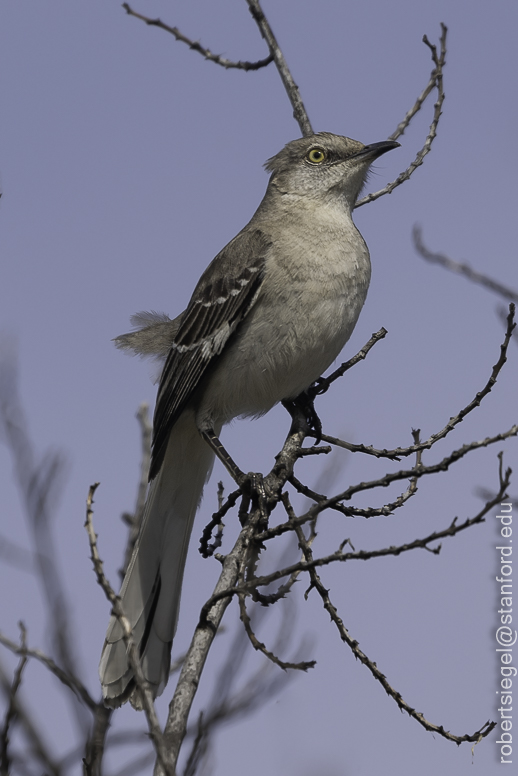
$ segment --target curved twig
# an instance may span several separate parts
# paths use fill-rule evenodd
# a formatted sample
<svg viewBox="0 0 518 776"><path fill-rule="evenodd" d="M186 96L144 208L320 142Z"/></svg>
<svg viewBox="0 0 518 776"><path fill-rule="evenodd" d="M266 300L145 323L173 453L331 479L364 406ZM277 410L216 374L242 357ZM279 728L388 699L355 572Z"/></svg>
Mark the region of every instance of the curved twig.
<svg viewBox="0 0 518 776"><path fill-rule="evenodd" d="M130 7L128 3L123 3L122 7L126 10L127 14L132 16L141 20L150 26L155 26L168 32L174 36L177 40L182 42L189 46L189 48L201 54L205 59L223 67L226 69L238 69L246 71L255 71L267 66L273 61L273 55L271 54L264 59L255 62L243 61L232 61L211 52L208 48L202 47L200 43L189 38L181 33L177 27L172 27L162 22L159 18L153 19L135 11Z"/></svg>
<svg viewBox="0 0 518 776"><path fill-rule="evenodd" d="M344 552L344 547L350 540L343 541L338 550L326 556L309 560L302 560L268 574L245 581L239 586L223 592L228 596L250 594L255 588L268 586L285 577L303 573L315 568L320 568L338 562L345 562L359 560L363 561L390 556L396 557L419 548L436 554L440 554L441 546L431 547L429 546L443 539L453 537L465 530L485 522L485 517L495 505L499 504L505 495L510 483L511 472L509 468L502 474L502 457L499 453L500 465L500 488L498 493L485 503L484 507L472 518L467 518L463 523L458 523L458 517L454 518L449 526L419 539L399 545L373 550L363 550ZM297 530L301 527L298 518L294 517L291 521L291 530Z"/></svg>
<svg viewBox="0 0 518 776"><path fill-rule="evenodd" d="M6 637L0 631L0 643L13 653L17 655L35 659L42 664L53 674L79 698L90 710L94 711L97 705L86 688L76 677L69 674L58 666L51 658L38 649L31 649L20 645Z"/></svg>
<svg viewBox="0 0 518 776"><path fill-rule="evenodd" d="M420 450L430 449L435 443L444 438L470 413L481 404L482 400L491 392L503 367L507 360L508 347L516 327L515 316L516 309L513 302L509 306L506 329L504 340L500 346L500 355L493 367L491 374L482 390L476 393L475 397L453 417L449 421L440 431L433 434L426 440L405 448L400 447L390 450L373 448L372 446L356 445L321 433L321 440L345 449L351 452L359 452L381 458L387 458L391 460L398 460L413 454ZM341 367L328 378L329 383L341 371ZM316 436L312 431L308 431L308 436ZM356 355L351 361L358 359Z"/></svg>
<svg viewBox="0 0 518 776"><path fill-rule="evenodd" d="M396 130L389 138L393 140L401 136L413 117L421 107L424 101L435 86L438 94L434 107L434 114L427 137L423 146L407 169L403 172L392 182L379 191L367 195L357 202L355 207L357 208L375 200L386 194L390 194L394 189L410 178L414 171L423 164L424 159L431 149L432 143L436 136L438 123L442 112L442 107L445 97L443 86L443 69L445 64L447 28L445 24L441 23L440 55L437 51L437 47L429 42L427 35L423 36L423 41L430 49L435 67L432 72L429 83L412 108L407 114Z"/></svg>
<svg viewBox="0 0 518 776"><path fill-rule="evenodd" d="M445 738L458 744L465 742L476 742L490 733L497 726L495 722L486 722L481 729L470 735L456 736L445 730L443 726L434 724L428 721L422 713L418 712L405 701L402 697L389 683L386 677L359 647L358 641L352 638L339 615L329 596L329 592L323 584L315 568L310 569L311 588L316 590L320 596L324 607L330 616L338 631L341 639L349 646L355 657L367 667L375 679L382 685L386 692L397 704L400 709L406 712L423 726L427 730L438 734ZM312 553L311 548L307 547L305 537L300 527L297 531L299 543L308 561L312 560Z"/></svg>
<svg viewBox="0 0 518 776"><path fill-rule="evenodd" d="M412 233L415 248L420 256L431 263L439 264L454 273L462 275L469 280L482 286L513 302L518 302L518 291L502 284L488 276L474 270L467 264L463 262L458 262L453 260L444 254L430 251L424 244L422 237L422 228L415 224Z"/></svg>
<svg viewBox="0 0 518 776"><path fill-rule="evenodd" d="M267 657L270 661L284 670L290 669L306 671L316 665L316 660L295 663L283 661L265 646L265 644L259 641L252 628L250 618L246 609L245 596L241 594L238 596L240 612L240 618L244 626L247 635L253 647Z"/></svg>

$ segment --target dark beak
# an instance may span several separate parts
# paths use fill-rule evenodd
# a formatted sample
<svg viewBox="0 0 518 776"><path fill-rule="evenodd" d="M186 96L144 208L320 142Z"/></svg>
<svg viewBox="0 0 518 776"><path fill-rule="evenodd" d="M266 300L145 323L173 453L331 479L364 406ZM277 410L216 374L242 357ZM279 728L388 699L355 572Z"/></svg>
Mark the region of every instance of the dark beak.
<svg viewBox="0 0 518 776"><path fill-rule="evenodd" d="M401 146L398 142L391 140L387 140L368 145L361 151L356 156L368 156L372 160L376 159L387 152Z"/></svg>

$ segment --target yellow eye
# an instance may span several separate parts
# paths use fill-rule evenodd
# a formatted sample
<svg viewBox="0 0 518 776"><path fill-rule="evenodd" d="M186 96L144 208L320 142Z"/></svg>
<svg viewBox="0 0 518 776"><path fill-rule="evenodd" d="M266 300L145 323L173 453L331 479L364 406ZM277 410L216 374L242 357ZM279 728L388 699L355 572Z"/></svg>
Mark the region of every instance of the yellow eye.
<svg viewBox="0 0 518 776"><path fill-rule="evenodd" d="M326 159L326 153L324 149L320 147L315 147L310 150L306 156L307 160L313 164L322 164Z"/></svg>

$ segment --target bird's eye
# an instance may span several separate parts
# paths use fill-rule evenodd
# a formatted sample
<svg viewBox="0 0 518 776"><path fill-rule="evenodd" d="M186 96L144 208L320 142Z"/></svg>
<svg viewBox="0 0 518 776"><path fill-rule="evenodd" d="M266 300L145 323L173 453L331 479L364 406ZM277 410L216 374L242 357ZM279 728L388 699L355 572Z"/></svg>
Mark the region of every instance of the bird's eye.
<svg viewBox="0 0 518 776"><path fill-rule="evenodd" d="M306 159L311 163L316 165L321 164L325 161L327 156L325 150L320 147L314 147L307 153Z"/></svg>

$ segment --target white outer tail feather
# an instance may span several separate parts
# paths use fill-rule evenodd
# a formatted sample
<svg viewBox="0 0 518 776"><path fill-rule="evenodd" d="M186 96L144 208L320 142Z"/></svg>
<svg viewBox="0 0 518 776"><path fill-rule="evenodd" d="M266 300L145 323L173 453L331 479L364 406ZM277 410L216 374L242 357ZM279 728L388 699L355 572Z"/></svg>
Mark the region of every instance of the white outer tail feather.
<svg viewBox="0 0 518 776"><path fill-rule="evenodd" d="M142 669L155 697L162 692L168 679L172 641L176 630L184 569L191 530L204 485L210 475L214 459L213 453L197 429L194 412L186 410L175 424L170 437L165 457L159 473L150 485L141 528L120 593L123 610L133 630L134 639L141 653ZM121 627L116 617L112 615L108 629L99 669L105 703L117 708L130 696L134 688L132 671L129 665ZM138 704L138 700L135 696L130 699Z"/></svg>

